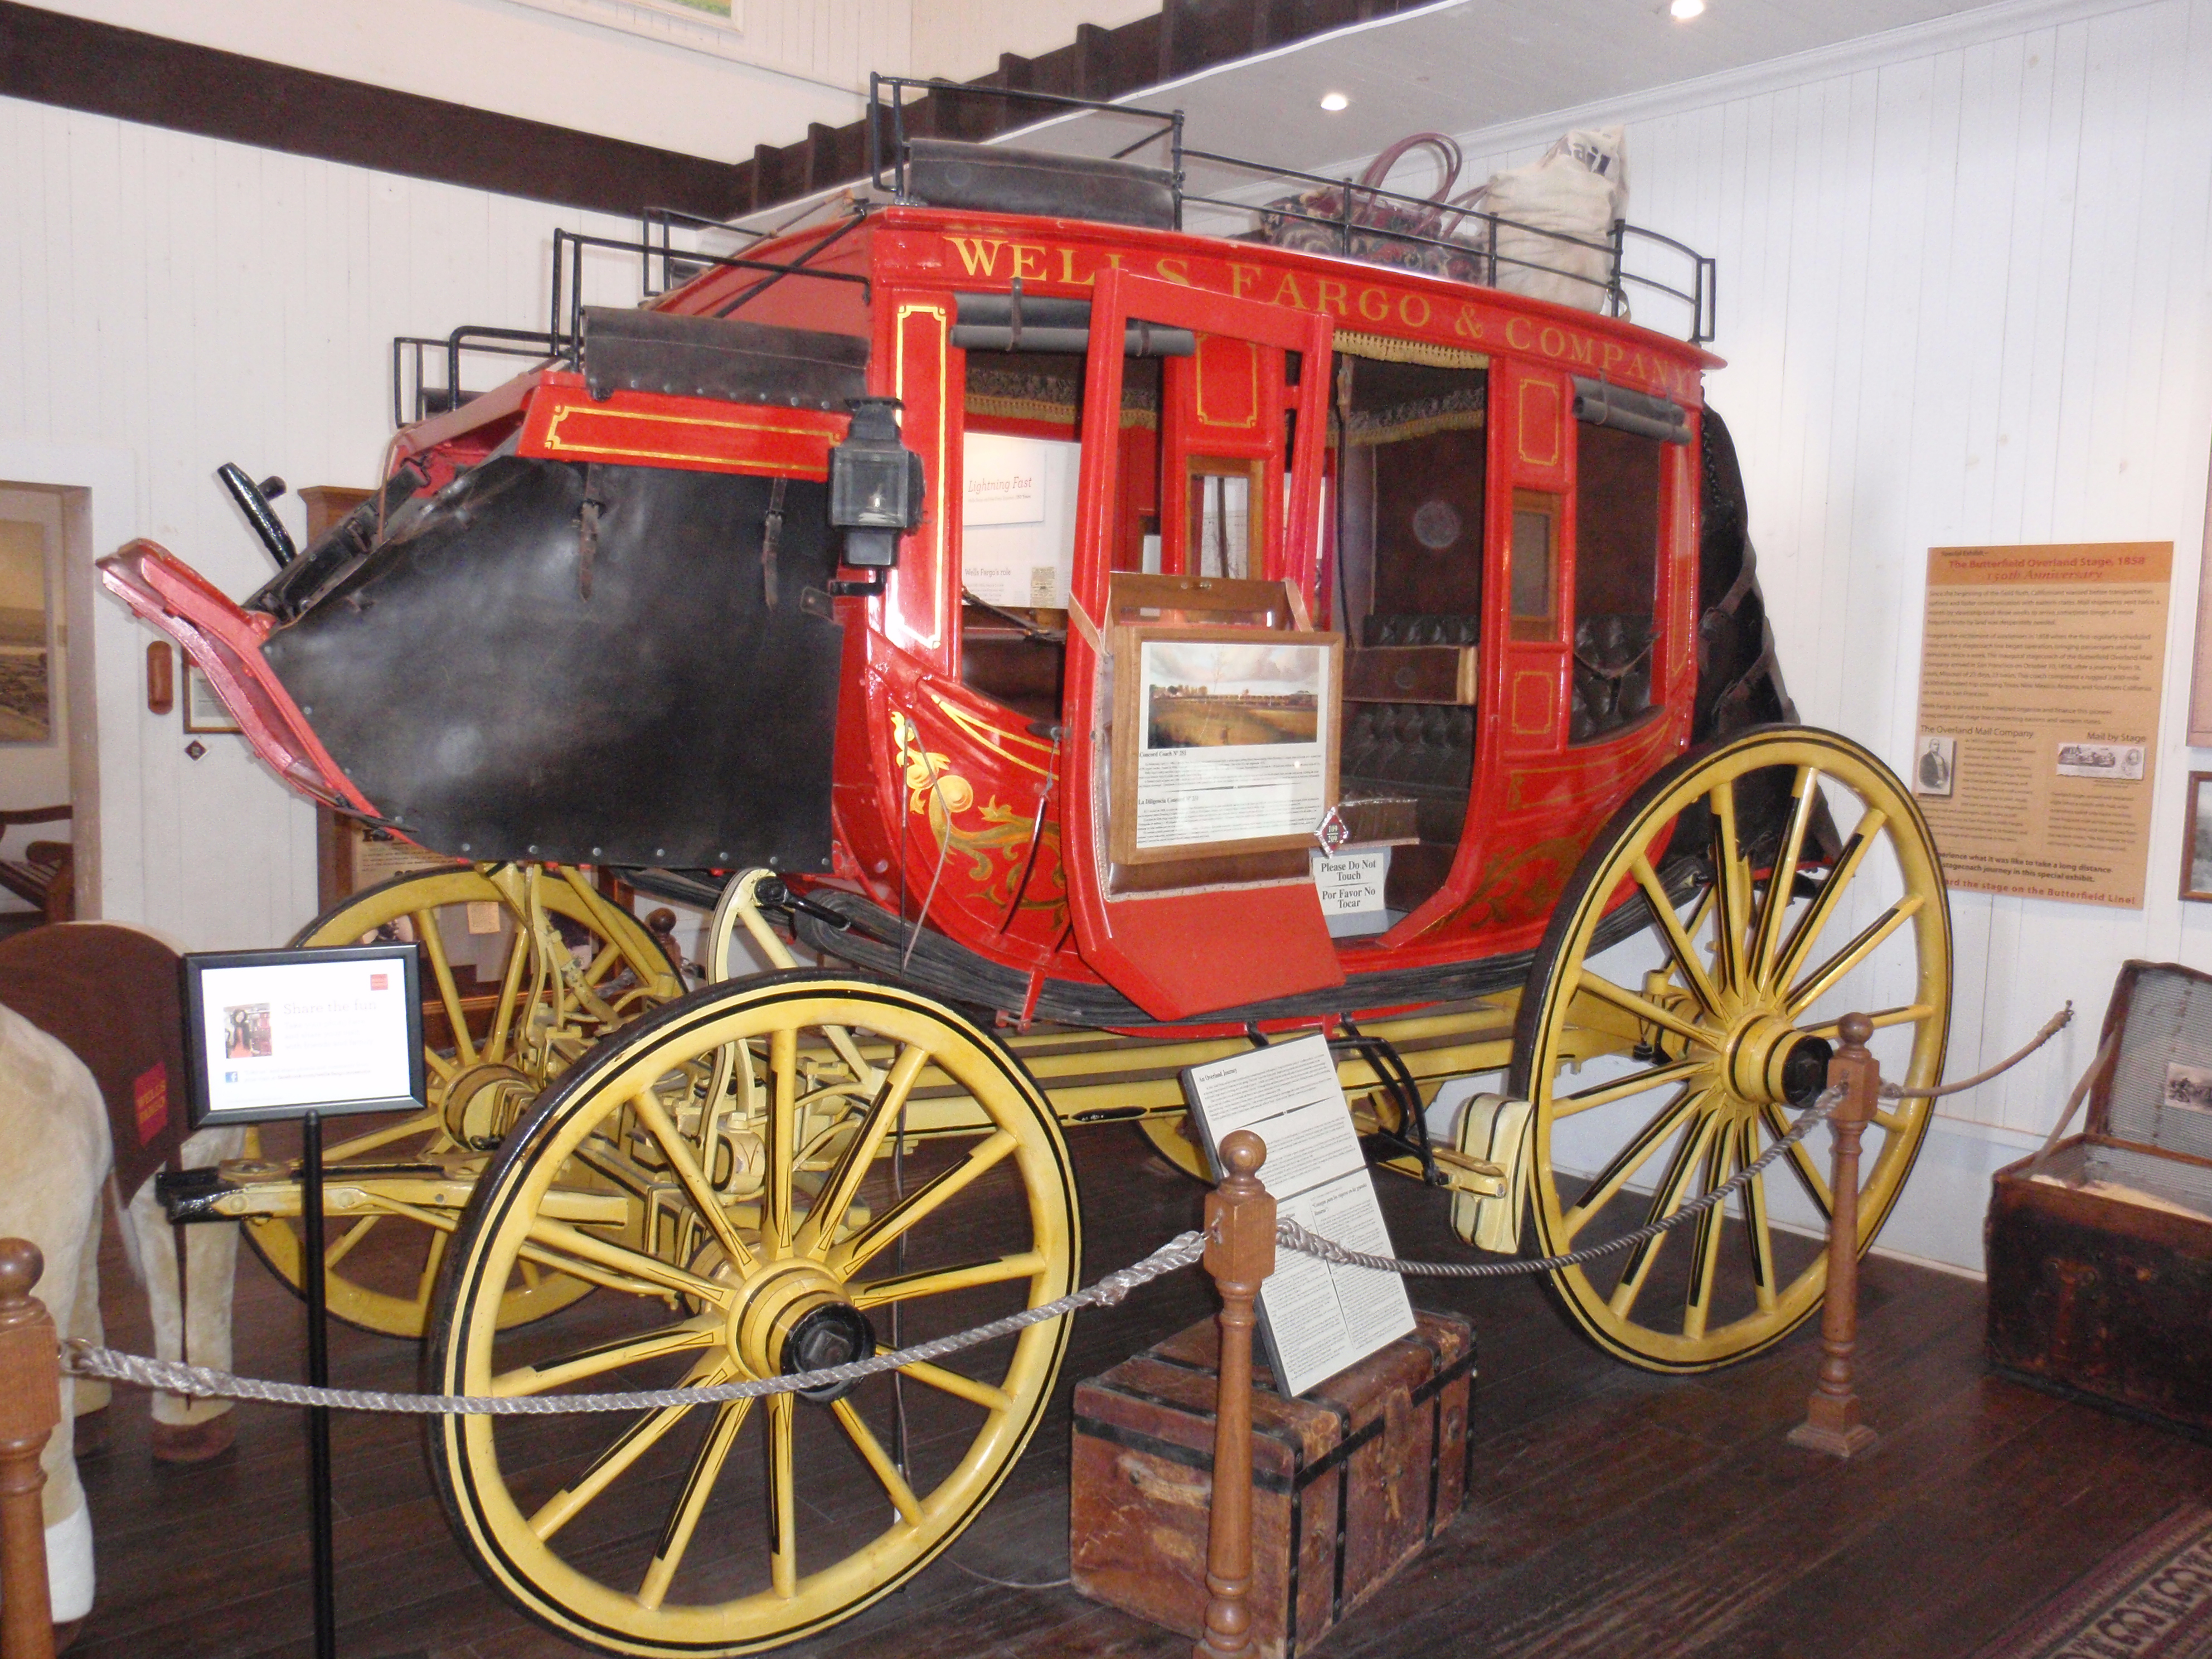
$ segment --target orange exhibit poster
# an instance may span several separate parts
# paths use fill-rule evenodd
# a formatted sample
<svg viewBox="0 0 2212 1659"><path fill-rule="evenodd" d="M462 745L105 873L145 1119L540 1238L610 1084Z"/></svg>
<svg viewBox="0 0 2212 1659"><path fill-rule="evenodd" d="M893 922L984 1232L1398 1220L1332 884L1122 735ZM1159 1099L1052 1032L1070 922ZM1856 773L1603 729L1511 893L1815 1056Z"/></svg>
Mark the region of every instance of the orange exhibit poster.
<svg viewBox="0 0 2212 1659"><path fill-rule="evenodd" d="M1960 889L2127 907L2143 904L2172 549L2171 542L1933 549L1929 555L1918 720L1907 779L1932 829L1949 884Z"/></svg>

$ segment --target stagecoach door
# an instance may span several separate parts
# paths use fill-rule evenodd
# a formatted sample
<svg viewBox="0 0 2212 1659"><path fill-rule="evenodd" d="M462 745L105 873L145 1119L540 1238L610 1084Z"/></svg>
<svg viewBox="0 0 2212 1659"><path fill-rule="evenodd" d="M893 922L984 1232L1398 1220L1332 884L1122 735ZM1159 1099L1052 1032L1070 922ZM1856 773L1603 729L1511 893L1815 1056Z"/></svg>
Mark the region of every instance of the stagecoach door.
<svg viewBox="0 0 2212 1659"><path fill-rule="evenodd" d="M1108 269L1097 275L1088 353L1060 779L1067 887L1076 939L1085 962L1156 1018L1181 1019L1340 985L1344 981L1302 850L1279 851L1241 867L1118 866L1111 855L1113 558L1124 349L1129 319L1195 334L1195 354L1166 359L1162 399L1160 567L1169 575L1291 584L1291 610L1310 615L1318 588L1322 464L1332 332L1328 319Z"/></svg>

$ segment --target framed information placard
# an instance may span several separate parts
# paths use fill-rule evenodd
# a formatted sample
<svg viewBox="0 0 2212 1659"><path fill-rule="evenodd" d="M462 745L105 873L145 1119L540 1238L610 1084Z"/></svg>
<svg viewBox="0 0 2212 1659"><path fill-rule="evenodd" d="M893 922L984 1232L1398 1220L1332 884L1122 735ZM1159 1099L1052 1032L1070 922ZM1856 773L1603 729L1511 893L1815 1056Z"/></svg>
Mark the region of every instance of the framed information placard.
<svg viewBox="0 0 2212 1659"><path fill-rule="evenodd" d="M1387 1226L1326 1039L1316 1033L1184 1070L1185 1097L1216 1177L1223 1172L1218 1146L1227 1135L1241 1128L1257 1133L1268 1150L1259 1179L1278 1204L1278 1215L1352 1249L1376 1255L1393 1254ZM1391 1273L1332 1264L1283 1249L1259 1296L1260 1326L1279 1390L1298 1395L1415 1329L1414 1318L1402 1279Z"/></svg>
<svg viewBox="0 0 2212 1659"><path fill-rule="evenodd" d="M1115 702L1109 850L1115 864L1131 866L1310 848L1315 830L1337 799L1342 644L1332 633L1219 626L1121 626L1113 630L1112 666Z"/></svg>
<svg viewBox="0 0 2212 1659"><path fill-rule="evenodd" d="M412 942L345 947L191 954L182 958L190 1121L195 1131L207 1124L420 1109L425 1091L419 947Z"/></svg>

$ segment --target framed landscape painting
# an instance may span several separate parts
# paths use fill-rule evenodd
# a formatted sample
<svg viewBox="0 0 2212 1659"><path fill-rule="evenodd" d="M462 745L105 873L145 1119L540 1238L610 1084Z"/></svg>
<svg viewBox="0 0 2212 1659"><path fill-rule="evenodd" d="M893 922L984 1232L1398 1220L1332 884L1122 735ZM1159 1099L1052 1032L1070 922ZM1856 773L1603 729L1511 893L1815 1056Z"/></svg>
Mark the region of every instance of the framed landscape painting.
<svg viewBox="0 0 2212 1659"><path fill-rule="evenodd" d="M50 597L47 586L44 526L33 522L0 520L0 744L45 744L53 740Z"/></svg>

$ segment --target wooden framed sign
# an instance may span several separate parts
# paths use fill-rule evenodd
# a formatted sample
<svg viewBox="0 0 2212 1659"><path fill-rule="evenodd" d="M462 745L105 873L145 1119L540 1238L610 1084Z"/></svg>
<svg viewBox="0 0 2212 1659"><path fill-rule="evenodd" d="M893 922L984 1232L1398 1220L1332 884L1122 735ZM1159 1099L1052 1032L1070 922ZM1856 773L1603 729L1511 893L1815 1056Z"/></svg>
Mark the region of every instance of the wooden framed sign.
<svg viewBox="0 0 2212 1659"><path fill-rule="evenodd" d="M1133 866L1305 848L1337 797L1343 645L1333 633L1213 626L1124 626L1113 629L1111 658L1115 702L1109 854L1117 865Z"/></svg>

